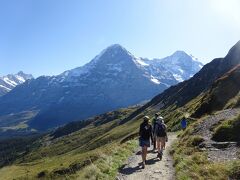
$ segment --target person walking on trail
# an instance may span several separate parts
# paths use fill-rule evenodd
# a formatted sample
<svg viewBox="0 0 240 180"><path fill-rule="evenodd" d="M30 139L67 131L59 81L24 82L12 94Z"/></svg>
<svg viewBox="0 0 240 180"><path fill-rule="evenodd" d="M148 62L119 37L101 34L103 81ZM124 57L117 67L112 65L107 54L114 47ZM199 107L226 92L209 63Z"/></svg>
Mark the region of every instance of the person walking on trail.
<svg viewBox="0 0 240 180"><path fill-rule="evenodd" d="M181 120L181 126L182 130L185 130L187 126L187 121L185 117Z"/></svg>
<svg viewBox="0 0 240 180"><path fill-rule="evenodd" d="M155 126L155 131L154 133L156 136L157 145L158 153L157 157L161 160L162 158L164 148L165 150L165 146L167 139L167 127L164 122L163 117L159 116L157 120L157 122Z"/></svg>
<svg viewBox="0 0 240 180"><path fill-rule="evenodd" d="M150 147L150 137L152 141L153 140L152 137L152 127L150 123L150 118L148 116L144 116L144 119L140 126L139 135L140 136L139 140L139 144L142 148L142 168L145 168L147 152L147 148Z"/></svg>
<svg viewBox="0 0 240 180"><path fill-rule="evenodd" d="M155 132L155 127L157 120L157 119L159 115L160 114L156 113L155 116L152 121L153 135L153 140L152 144L153 146L153 151L157 150L156 149L156 136L154 132Z"/></svg>

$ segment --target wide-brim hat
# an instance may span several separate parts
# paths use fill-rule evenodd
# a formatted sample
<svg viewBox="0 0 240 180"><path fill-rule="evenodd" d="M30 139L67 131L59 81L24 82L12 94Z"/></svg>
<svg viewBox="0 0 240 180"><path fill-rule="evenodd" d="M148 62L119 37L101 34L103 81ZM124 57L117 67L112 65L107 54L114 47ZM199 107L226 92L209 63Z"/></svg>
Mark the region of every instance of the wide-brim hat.
<svg viewBox="0 0 240 180"><path fill-rule="evenodd" d="M143 118L146 122L146 120L150 120L149 116L144 116L144 118Z"/></svg>

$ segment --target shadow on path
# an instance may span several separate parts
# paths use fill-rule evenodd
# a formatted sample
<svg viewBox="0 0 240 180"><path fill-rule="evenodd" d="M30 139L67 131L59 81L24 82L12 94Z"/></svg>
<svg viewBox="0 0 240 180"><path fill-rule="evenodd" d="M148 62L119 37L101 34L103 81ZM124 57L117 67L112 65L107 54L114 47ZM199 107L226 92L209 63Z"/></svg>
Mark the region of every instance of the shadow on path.
<svg viewBox="0 0 240 180"><path fill-rule="evenodd" d="M123 165L122 169L121 167L119 171L121 174L129 175L141 170L142 168L142 166L140 162L139 165L134 167L126 167L126 169ZM157 158L151 158L153 159L148 159L146 163L146 165L152 165L159 161L159 159Z"/></svg>
<svg viewBox="0 0 240 180"><path fill-rule="evenodd" d="M155 162L161 161L157 158L151 158L153 159L148 159L146 163L147 165L151 165L157 163Z"/></svg>
<svg viewBox="0 0 240 180"><path fill-rule="evenodd" d="M152 154L158 153L153 150L150 150L150 149L146 152L149 153L154 153ZM136 155L141 155L142 153L143 152L140 151L136 152Z"/></svg>
<svg viewBox="0 0 240 180"><path fill-rule="evenodd" d="M126 175L133 174L133 173L142 169L141 166L137 165L139 166L133 167L128 167L124 168L123 166L122 170L121 168L119 172Z"/></svg>

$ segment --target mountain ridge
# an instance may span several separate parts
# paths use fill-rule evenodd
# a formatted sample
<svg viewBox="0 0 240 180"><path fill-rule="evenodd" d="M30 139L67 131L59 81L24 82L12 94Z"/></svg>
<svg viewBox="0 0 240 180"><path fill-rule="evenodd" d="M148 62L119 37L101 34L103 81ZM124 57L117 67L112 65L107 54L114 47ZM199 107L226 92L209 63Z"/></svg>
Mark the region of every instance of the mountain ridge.
<svg viewBox="0 0 240 180"><path fill-rule="evenodd" d="M211 84L217 79L233 68L235 66L239 64L240 50L239 52L240 46L240 41L232 47L224 58L217 58L207 64L197 73L191 79L181 83L168 89L161 94L155 97L152 101L153 102L161 101L165 105L163 106L174 104L175 101L178 106L182 106L187 102L193 98L196 97L203 91L210 87ZM172 95L175 94L174 96Z"/></svg>
<svg viewBox="0 0 240 180"><path fill-rule="evenodd" d="M131 106L150 99L172 85L179 83L167 69L160 65L156 66L152 64L147 64L146 60L136 57L120 45L112 45L104 50L98 55L85 65L62 73L56 76L42 76L32 81L27 82L17 87L7 94L0 98L0 104L2 105L0 109L0 128L2 116L8 116L13 113L16 114L31 111L37 112L36 116L32 117L26 121L28 127L40 130L44 130L62 125L68 122L86 118L116 109Z"/></svg>

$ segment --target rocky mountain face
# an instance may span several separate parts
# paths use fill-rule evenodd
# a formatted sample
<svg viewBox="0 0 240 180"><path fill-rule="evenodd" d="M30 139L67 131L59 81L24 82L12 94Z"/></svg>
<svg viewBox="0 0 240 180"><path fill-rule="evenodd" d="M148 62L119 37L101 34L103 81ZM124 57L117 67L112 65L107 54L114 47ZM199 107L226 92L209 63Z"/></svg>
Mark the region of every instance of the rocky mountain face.
<svg viewBox="0 0 240 180"><path fill-rule="evenodd" d="M28 126L35 129L44 130L58 126L71 121L87 118L91 116L119 108L137 104L150 99L169 87L178 83L186 78L191 76L200 69L202 64L193 59L190 64L196 64L195 66L190 65L188 70L183 61L189 61L193 57L188 56L182 52L183 56L177 58L178 52L169 57L169 61L172 66L176 65L179 67L167 67L167 59L159 60L151 60L135 57L123 47L117 44L109 47L104 50L90 62L81 67L66 71L59 75L50 77L44 76L38 78L34 80L28 81L12 90L12 91L0 98L0 121L11 114L16 114L24 112L34 111L36 115L28 119ZM173 71L179 68L180 75ZM162 60L163 65L160 64ZM180 76L182 78L175 78Z"/></svg>
<svg viewBox="0 0 240 180"><path fill-rule="evenodd" d="M34 77L30 74L26 74L21 71L16 74L11 74L1 77L0 78L0 96L4 95L10 91L18 85L23 83L27 80L31 79Z"/></svg>

